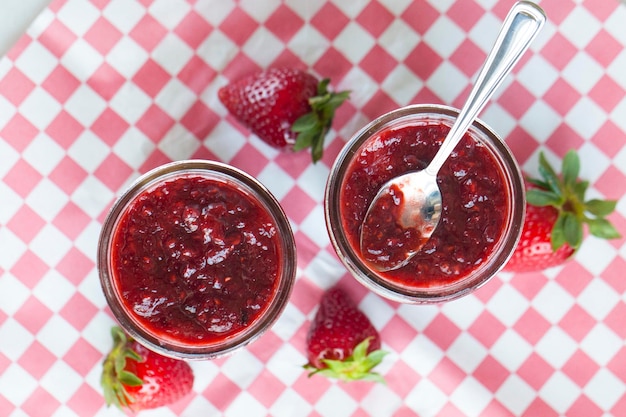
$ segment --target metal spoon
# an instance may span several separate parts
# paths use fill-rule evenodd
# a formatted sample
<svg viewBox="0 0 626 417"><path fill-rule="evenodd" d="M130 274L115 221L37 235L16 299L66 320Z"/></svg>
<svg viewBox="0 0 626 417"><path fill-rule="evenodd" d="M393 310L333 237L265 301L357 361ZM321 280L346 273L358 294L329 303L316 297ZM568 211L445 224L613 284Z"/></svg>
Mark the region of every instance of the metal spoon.
<svg viewBox="0 0 626 417"><path fill-rule="evenodd" d="M375 269L382 271L397 269L405 265L421 248L431 236L439 221L442 209L442 197L436 181L438 172L483 107L527 49L545 23L546 17L542 9L534 3L527 1L519 1L509 11L494 45L481 70L465 104L448 134L434 158L424 170L408 173L392 179L383 185L371 203L365 216L361 230L360 242L362 254ZM375 243L382 228L390 226L402 229L400 235L413 236L404 242L400 236L397 248L381 248L379 243ZM380 221L380 215L387 211L387 221ZM393 224L389 224L390 210L396 210L391 212Z"/></svg>

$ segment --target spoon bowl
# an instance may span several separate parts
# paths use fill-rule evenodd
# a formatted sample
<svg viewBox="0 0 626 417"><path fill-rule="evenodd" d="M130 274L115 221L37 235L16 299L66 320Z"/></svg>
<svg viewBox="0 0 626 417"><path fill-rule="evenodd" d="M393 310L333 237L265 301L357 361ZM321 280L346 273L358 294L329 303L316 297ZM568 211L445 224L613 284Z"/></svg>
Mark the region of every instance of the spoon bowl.
<svg viewBox="0 0 626 417"><path fill-rule="evenodd" d="M425 169L405 174L391 179L382 186L368 207L361 230L360 240L361 252L372 268L382 272L402 268L424 246L436 228L441 217L442 197L437 182L437 174L482 109L533 41L545 23L546 17L542 9L534 3L527 1L520 1L513 6L506 17L496 41L481 70L465 104L433 159Z"/></svg>
<svg viewBox="0 0 626 417"><path fill-rule="evenodd" d="M408 173L395 178L379 190L374 199L378 203L370 205L361 229L361 249L367 259L379 270L385 270L396 269L405 265L421 248L428 241L441 217L442 197L435 179L427 178L432 175L426 170ZM402 245L404 250L396 251L388 251L389 247ZM411 198L407 199L403 196L410 193ZM385 230L384 239L381 231Z"/></svg>

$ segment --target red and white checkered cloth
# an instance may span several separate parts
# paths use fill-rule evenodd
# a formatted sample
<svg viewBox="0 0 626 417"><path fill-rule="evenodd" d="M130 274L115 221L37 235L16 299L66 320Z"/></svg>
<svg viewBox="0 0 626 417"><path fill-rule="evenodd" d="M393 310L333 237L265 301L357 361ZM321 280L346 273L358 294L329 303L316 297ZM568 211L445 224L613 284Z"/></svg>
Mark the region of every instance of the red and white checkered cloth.
<svg viewBox="0 0 626 417"><path fill-rule="evenodd" d="M234 357L192 364L197 375L193 395L172 406L140 415L151 416L345 416L540 417L565 416L604 417L626 415L626 240L604 241L590 237L570 264L537 274L501 274L476 293L455 302L434 306L396 305L368 292L347 274L329 244L323 220L323 191L330 165L347 139L360 127L379 114L408 103L444 103L460 107L512 1L466 0L279 1L177 0L54 0L0 63L0 417L99 416L122 415L105 407L99 384L101 360L110 347L109 327L114 323L99 286L95 262L98 233L107 210L129 182L147 170L170 160L201 158L225 161L261 179L279 199L292 222L298 246L298 278L290 304L274 329ZM507 140L525 171L536 173L537 153L542 149L554 163L571 148L580 149L584 177L591 181L590 195L620 200L612 221L626 236L626 6L617 0L542 0L549 22L518 68L480 116ZM245 73L275 65L297 66L332 79L332 88L352 90L351 100L338 111L322 162L312 165L308 153L287 154L272 149L238 125L217 100L216 89ZM382 334L384 348L390 352L380 368L388 384L339 383L316 377L309 379L303 369L305 334L323 289L342 279Z"/></svg>

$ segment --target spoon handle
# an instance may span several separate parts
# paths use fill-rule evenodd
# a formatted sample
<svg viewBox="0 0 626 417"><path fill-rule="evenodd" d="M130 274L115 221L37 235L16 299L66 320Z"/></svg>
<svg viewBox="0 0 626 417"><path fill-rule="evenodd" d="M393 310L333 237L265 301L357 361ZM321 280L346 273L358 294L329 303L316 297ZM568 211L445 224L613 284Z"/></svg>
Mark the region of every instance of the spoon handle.
<svg viewBox="0 0 626 417"><path fill-rule="evenodd" d="M510 10L503 24L497 39L481 70L465 104L442 145L426 170L431 175L436 176L439 170L461 139L478 114L527 49L542 27L546 20L545 14L539 6L529 1L519 1Z"/></svg>

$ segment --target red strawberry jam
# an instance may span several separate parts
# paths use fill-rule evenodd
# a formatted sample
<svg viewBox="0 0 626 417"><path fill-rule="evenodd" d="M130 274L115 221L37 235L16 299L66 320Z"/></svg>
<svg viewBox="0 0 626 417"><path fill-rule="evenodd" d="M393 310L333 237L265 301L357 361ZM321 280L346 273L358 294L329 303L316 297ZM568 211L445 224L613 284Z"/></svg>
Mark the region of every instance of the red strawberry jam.
<svg viewBox="0 0 626 417"><path fill-rule="evenodd" d="M204 343L226 337L246 327L262 313L275 290L278 280L280 256L276 227L269 215L251 197L228 185L201 177L179 177L158 186L139 196L122 218L113 239L112 261L118 289L135 318L154 333L189 343Z"/></svg>
<svg viewBox="0 0 626 417"><path fill-rule="evenodd" d="M227 165L211 161L191 160L166 164L140 177L114 205L103 226L99 244L98 265L101 283L108 303L119 322L137 341L162 354L182 359L211 359L233 351L249 343L269 328L277 319L288 301L295 277L296 265L295 245L289 222L277 201L258 181L247 174Z"/></svg>
<svg viewBox="0 0 626 417"><path fill-rule="evenodd" d="M399 269L380 273L385 279L401 287L420 288L444 286L469 276L489 258L495 246L501 239L508 218L509 192L503 174L489 149L467 134L439 172L438 180L443 202L442 217L432 236L407 264ZM354 252L360 253L360 231L365 214L375 194L386 181L406 172L424 169L434 156L450 128L446 124L429 124L411 125L385 130L368 140L354 156L345 174L340 200L341 217L347 238ZM368 247L376 247L378 251L387 251L386 257L392 260L405 257L406 243L419 238L415 236L398 236L412 231L391 227L379 229L378 234L382 244L376 246L372 241ZM370 232L367 236L376 236Z"/></svg>
<svg viewBox="0 0 626 417"><path fill-rule="evenodd" d="M404 202L404 196L401 188L394 184L387 191L379 194L376 204L370 205L362 225L360 238L361 256L377 270L391 270L403 266L410 257L428 241L428 237L423 236L423 231L432 231L433 227L425 225L420 216L416 216L409 228L402 224L401 219Z"/></svg>

